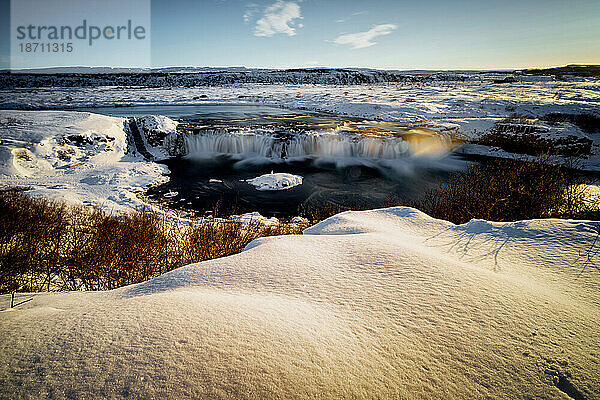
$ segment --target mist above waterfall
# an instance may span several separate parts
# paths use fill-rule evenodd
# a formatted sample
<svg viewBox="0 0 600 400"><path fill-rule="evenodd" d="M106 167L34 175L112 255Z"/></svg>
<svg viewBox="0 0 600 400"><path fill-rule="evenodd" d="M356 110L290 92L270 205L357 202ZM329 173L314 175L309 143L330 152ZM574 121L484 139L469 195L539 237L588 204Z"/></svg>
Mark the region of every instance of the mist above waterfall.
<svg viewBox="0 0 600 400"><path fill-rule="evenodd" d="M268 132L263 129L232 131L220 130L207 130L200 133L185 133L184 140L185 155L188 159L201 161L218 156L227 156L237 160L236 167L242 169L252 166L296 162L304 162L314 166L326 168L344 168L355 165L404 173L410 172L413 166L423 166L429 163L435 164L439 168L456 168L456 162L443 161L451 148L451 142L446 138L439 136L419 134L410 134L403 137L339 132Z"/></svg>

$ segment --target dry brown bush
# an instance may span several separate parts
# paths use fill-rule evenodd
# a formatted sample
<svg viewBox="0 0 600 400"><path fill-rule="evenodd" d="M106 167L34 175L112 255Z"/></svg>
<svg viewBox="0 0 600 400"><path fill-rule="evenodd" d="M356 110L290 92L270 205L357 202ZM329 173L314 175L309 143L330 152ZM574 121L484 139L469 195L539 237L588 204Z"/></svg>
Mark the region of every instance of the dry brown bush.
<svg viewBox="0 0 600 400"><path fill-rule="evenodd" d="M30 198L19 189L0 190L0 292L71 290L104 290L144 281L183 265L238 253L250 242L258 237L300 233L303 227L295 225L264 226L258 223L246 223L230 220L220 220L182 225L168 220L161 214L143 210L116 215L109 214L98 208L69 206L59 202Z"/></svg>
<svg viewBox="0 0 600 400"><path fill-rule="evenodd" d="M237 253L253 240L260 237L300 233L305 226L286 224L271 226L225 219L214 219L207 222L193 221L187 225L168 220L164 215L147 210L111 215L98 208L68 206L63 203L42 199L32 199L20 189L0 190L0 292L72 290L104 290L144 281L181 266ZM420 199L411 205L435 217L462 224L474 218L496 221L512 221L526 219L552 217L586 219L600 219L599 204L590 204L579 187L573 185L572 170L555 164L549 156L543 156L533 161L496 159L487 161L485 165L473 164L464 171L452 175L448 181L429 191ZM364 204L349 204L327 203L302 210L311 224L348 209L367 209ZM388 206L398 204L390 198Z"/></svg>
<svg viewBox="0 0 600 400"><path fill-rule="evenodd" d="M452 175L448 181L427 192L412 205L434 217L457 223L465 223L472 219L484 219L494 221L511 221L540 218L567 218L598 219L598 205L586 203L582 193L573 189L572 171L554 163L550 157L542 156L533 161L527 161L515 159L494 159L487 161L485 165L472 164L464 171Z"/></svg>

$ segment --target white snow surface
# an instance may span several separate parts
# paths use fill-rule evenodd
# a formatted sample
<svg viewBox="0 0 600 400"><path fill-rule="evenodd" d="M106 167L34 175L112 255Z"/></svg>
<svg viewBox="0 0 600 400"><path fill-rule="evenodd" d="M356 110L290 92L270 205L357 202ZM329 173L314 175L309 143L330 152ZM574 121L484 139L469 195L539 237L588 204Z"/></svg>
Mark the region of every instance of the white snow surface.
<svg viewBox="0 0 600 400"><path fill-rule="evenodd" d="M568 398L554 383L565 379L587 398L600 398L600 277L598 255L587 258L586 252L597 237L598 222L554 220L540 220L500 223L477 220L458 226L428 216L412 208L401 207L339 214L306 230L303 235L262 238L251 243L241 254L183 267L149 281L106 292L18 295L17 302L33 296L33 300L0 313L0 398L432 398ZM0 298L2 309L8 307L8 295Z"/></svg>
<svg viewBox="0 0 600 400"><path fill-rule="evenodd" d="M276 217L272 217L268 218L263 216L258 212L253 212L247 213L240 215L233 215L228 218L231 220L240 222L245 225L253 225L272 226L276 226L280 224L280 221ZM292 223L300 223L297 220Z"/></svg>
<svg viewBox="0 0 600 400"><path fill-rule="evenodd" d="M287 173L271 173L259 176L255 178L246 180L246 182L254 186L257 190L264 191L276 191L289 189L302 184L303 178L300 176Z"/></svg>
<svg viewBox="0 0 600 400"><path fill-rule="evenodd" d="M147 116L140 117L136 119L136 120L140 127L148 130L152 130L161 132L167 134L171 133L175 133L177 128L178 122L173 120L169 117L157 115L149 115Z"/></svg>
<svg viewBox="0 0 600 400"><path fill-rule="evenodd" d="M124 119L88 113L55 111L0 111L0 185L32 187L28 194L63 200L77 204L98 205L110 211L120 211L137 207L142 203L134 195L149 185L162 181L167 170L164 166L146 161L141 157L126 155L126 134L124 128Z"/></svg>
<svg viewBox="0 0 600 400"><path fill-rule="evenodd" d="M244 83L187 87L92 87L60 88L42 87L35 90L5 89L0 91L0 108L38 108L91 107L121 105L186 105L220 103L229 104L258 103L289 108L332 112L337 114L376 120L409 122L413 128L426 127L462 139L474 139L485 133L498 121L513 114L538 118L549 113L600 114L600 80L574 77L564 80L557 80L547 76L519 76L514 83L496 84L496 80L506 77L506 74L485 73L449 72L449 76L461 76L464 80L441 80L431 77L423 81L364 85L284 84ZM543 124L549 137L572 135L587 138L594 142L591 156L582 162L581 168L600 171L600 140L597 135L584 132L570 123L560 123L553 125ZM490 148L466 147L463 152L498 156L513 156Z"/></svg>

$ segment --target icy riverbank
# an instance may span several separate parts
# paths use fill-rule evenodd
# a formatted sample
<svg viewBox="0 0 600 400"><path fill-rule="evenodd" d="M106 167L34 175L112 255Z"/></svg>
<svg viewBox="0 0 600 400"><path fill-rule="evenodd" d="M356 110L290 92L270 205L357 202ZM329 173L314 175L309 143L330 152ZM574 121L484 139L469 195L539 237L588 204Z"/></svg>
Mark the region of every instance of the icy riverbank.
<svg viewBox="0 0 600 400"><path fill-rule="evenodd" d="M7 186L17 186L32 187L28 194L63 200L76 204L99 205L110 211L120 211L138 207L141 203L134 194L164 179L168 171L164 166L144 160L140 155L135 156L127 153L127 136L124 119L88 113L49 111L30 112L26 111L0 111L0 184Z"/></svg>

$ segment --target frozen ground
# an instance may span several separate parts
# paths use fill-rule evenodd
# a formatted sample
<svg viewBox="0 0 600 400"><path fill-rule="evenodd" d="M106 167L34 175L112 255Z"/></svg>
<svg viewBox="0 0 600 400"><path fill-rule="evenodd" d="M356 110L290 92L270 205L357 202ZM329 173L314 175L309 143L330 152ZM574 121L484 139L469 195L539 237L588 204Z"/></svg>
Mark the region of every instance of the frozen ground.
<svg viewBox="0 0 600 400"><path fill-rule="evenodd" d="M0 90L0 108L63 108L164 104L192 104L213 103L219 101L239 103L250 102L260 102L287 107L329 111L358 117L411 122L432 119L442 119L461 120L467 118L482 118L503 117L512 113L526 114L536 116L551 112L584 112L597 113L600 100L600 81L589 78L574 78L570 80L553 80L548 77L521 77L518 82L499 84L494 83L496 76L480 76L464 81L429 81L414 83L394 83L374 85L339 85L243 84L191 87L70 87L7 89Z"/></svg>
<svg viewBox="0 0 600 400"><path fill-rule="evenodd" d="M593 254L599 223L552 220L498 223L475 220L460 226L436 220L410 208L394 208L375 211L342 213L306 230L304 235L266 238L252 242L242 254L180 268L148 282L107 292L19 295L16 302L34 299L7 311L8 296L1 296L0 329L0 398L308 398L559 398L600 398L600 287L598 254Z"/></svg>
<svg viewBox="0 0 600 400"><path fill-rule="evenodd" d="M497 223L475 220L460 226L433 219L409 207L339 214L305 231L304 235L267 238L254 241L242 254L177 269L148 282L107 292L18 295L17 302L34 299L8 310L9 296L0 296L0 398L292 398L600 398L600 261L597 222L548 220ZM527 77L511 84L496 84L485 77L456 82L430 81L367 86L243 84L187 88L51 88L1 89L0 108L61 108L123 104L191 104L205 102L260 102L284 107L328 111L366 118L407 121L416 126L428 126L468 140L488 130L499 120L514 112L536 117L552 112L599 114L600 81L573 79L566 81ZM31 193L119 210L139 205L135 192L163 178L164 167L126 154L125 119L62 111L0 111L0 184L33 187ZM594 139L594 154L598 154L598 139L569 124L548 125L546 135L573 134ZM151 130L174 130L173 121L152 116L138 122ZM161 152L148 136L144 142L156 156ZM589 157L587 168L599 167L598 157Z"/></svg>
<svg viewBox="0 0 600 400"><path fill-rule="evenodd" d="M407 122L414 126L431 128L465 141L475 139L490 130L495 123L512 114L518 114L535 119L550 113L600 114L600 81L596 79L572 77L556 80L548 76L511 76L504 74L449 73L445 80L433 75L410 75L415 81L365 85L284 84L244 83L208 86L180 87L166 84L162 87L73 87L4 89L0 91L0 108L59 108L146 105L172 105L222 103L261 103L289 108L326 111L349 116L372 119ZM600 141L597 134L590 134L569 123L548 124L539 121L544 137L577 136L593 140L592 156L583 162L583 168L600 170ZM468 153L506 155L501 150L468 146L462 150ZM502 83L506 75L516 81Z"/></svg>
<svg viewBox="0 0 600 400"><path fill-rule="evenodd" d="M64 200L77 204L99 205L108 210L117 211L138 207L140 203L135 194L147 186L163 179L167 171L164 166L146 161L142 158L126 154L126 133L124 129L124 119L85 113L50 111L0 111L0 185L31 187L30 194Z"/></svg>

